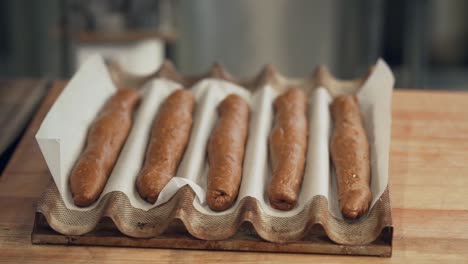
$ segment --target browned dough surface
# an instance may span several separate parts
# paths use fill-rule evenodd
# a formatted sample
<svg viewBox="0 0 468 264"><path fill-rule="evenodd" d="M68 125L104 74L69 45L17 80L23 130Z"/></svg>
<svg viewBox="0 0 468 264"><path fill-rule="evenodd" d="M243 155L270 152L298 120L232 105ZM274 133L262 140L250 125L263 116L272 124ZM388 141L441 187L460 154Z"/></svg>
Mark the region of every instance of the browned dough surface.
<svg viewBox="0 0 468 264"><path fill-rule="evenodd" d="M249 105L240 96L232 94L227 97L219 104L218 109L219 119L211 134L208 146L208 155L209 165L207 199L207 203L210 208L215 211L223 211L231 207L237 197L242 177L242 168L246 142L248 133L249 115Z"/></svg>
<svg viewBox="0 0 468 264"><path fill-rule="evenodd" d="M180 89L171 94L165 101L161 107L154 121L143 167L137 178L136 183L137 190L142 198L151 203L155 203L160 193L165 186L175 174L189 140L193 121L192 116L195 106L195 98L190 90Z"/></svg>
<svg viewBox="0 0 468 264"><path fill-rule="evenodd" d="M333 100L331 107L332 116L334 121L334 129L331 142L331 156L335 168L337 179L339 202L342 214L347 218L351 219L355 219L367 212L371 200L370 181L370 162L369 145L364 127L363 126L357 98L353 96L340 96Z"/></svg>
<svg viewBox="0 0 468 264"><path fill-rule="evenodd" d="M98 199L116 162L130 130L132 125L132 121L133 113L139 101L140 97L137 91L133 89L120 89L108 100L89 129L85 149L78 159L70 175L70 185L74 203L78 206L89 206Z"/></svg>
<svg viewBox="0 0 468 264"><path fill-rule="evenodd" d="M306 115L307 107L307 98L302 90L295 88L291 88L277 98L274 103L275 117L274 122L274 126L271 132L269 141L272 172L272 179L268 188L268 197L272 207L281 210L289 210L295 207L298 199L300 186L302 182L305 164L307 144L307 119Z"/></svg>

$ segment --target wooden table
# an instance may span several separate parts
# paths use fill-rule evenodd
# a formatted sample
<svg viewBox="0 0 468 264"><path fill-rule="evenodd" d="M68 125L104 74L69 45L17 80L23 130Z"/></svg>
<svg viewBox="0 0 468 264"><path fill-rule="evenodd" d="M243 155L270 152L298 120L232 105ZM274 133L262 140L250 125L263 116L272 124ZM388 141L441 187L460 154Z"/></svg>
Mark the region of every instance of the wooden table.
<svg viewBox="0 0 468 264"><path fill-rule="evenodd" d="M434 263L468 263L468 93L460 92L434 92L407 90L399 90L394 93L390 178L394 225L395 226L393 258L331 256L325 255L225 252L188 250L174 250L96 247L44 246L31 245L30 238L34 213L34 204L46 187L51 178L34 138L34 134L46 113L46 109L39 111L31 124L31 129L24 137L0 180L0 262L70 263L95 262L153 263L157 262L184 263L188 261L217 264L226 262L251 263L263 262L272 263L320 263L324 262L335 263L411 263L415 262ZM64 82L57 82L43 103L48 108L64 86Z"/></svg>
<svg viewBox="0 0 468 264"><path fill-rule="evenodd" d="M11 153L10 149L14 143L18 140L28 122L41 101L43 97L46 93L50 83L46 80L32 79L4 79L0 78L0 148L0 172L2 171L4 163L9 157Z"/></svg>

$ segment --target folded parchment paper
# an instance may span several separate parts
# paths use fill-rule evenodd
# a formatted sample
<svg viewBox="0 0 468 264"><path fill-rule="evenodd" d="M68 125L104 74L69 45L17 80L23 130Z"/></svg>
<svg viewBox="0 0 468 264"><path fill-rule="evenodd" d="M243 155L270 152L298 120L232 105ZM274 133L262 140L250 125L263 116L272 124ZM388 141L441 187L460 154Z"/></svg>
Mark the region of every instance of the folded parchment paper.
<svg viewBox="0 0 468 264"><path fill-rule="evenodd" d="M110 192L119 191L125 193L133 207L148 210L166 202L183 186L189 185L198 197L194 201L195 208L205 215L220 215L232 213L241 199L250 196L258 200L266 214L279 217L289 217L299 213L314 196L321 195L328 199L330 212L337 218L342 219L337 201L336 186L329 157L329 141L332 128L329 106L332 98L325 87L309 87L309 136L306 168L300 194L298 206L291 211L285 212L273 209L269 206L265 191L270 180L270 169L267 143L273 120L273 112L272 103L281 91L269 85L258 87L252 92L232 83L215 79L203 79L191 88L196 97L197 101L190 141L176 175L164 189L155 204L150 204L142 200L136 191L134 181L143 163L152 122L161 104L167 96L177 89L181 88L180 84L164 79L155 79L142 88L143 100L135 115L132 129L104 190L101 197ZM101 57L95 56L86 62L74 76L47 115L36 136L38 142L65 205L69 209L86 211L94 208L99 201L90 207L82 208L75 206L71 197L68 182L70 172L76 160L83 149L89 127L105 102L116 91ZM217 118L216 106L230 93L236 93L248 101L252 109L241 186L236 205L224 212L213 212L205 204L206 177L208 168L206 156L206 145ZM386 189L388 180L388 163L390 138L391 96L394 81L391 71L383 61L379 59L373 72L358 93L365 125L371 147L372 183L373 205Z"/></svg>

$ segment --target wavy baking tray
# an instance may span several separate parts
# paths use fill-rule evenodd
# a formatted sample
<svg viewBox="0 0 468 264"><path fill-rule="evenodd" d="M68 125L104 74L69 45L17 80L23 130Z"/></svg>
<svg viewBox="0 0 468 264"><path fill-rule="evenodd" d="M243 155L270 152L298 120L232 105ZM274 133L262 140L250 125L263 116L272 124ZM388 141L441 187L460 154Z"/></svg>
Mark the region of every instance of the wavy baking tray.
<svg viewBox="0 0 468 264"><path fill-rule="evenodd" d="M195 237L204 240L225 240L233 237L245 223L250 223L254 232L263 239L275 243L288 243L310 239L317 227L322 228L330 240L341 245L366 245L373 242L384 234L390 234L386 241L391 246L392 225L390 199L388 187L373 206L368 215L355 221L342 220L330 213L328 200L323 196L318 195L308 202L297 215L285 217L267 215L259 201L251 197L244 197L230 214L216 215L207 215L202 213L194 206L195 194L191 188L187 186L181 188L168 202L146 211L132 206L127 196L121 192L106 193L92 210L73 210L67 208L58 191L56 185L52 183L38 202L37 211L44 216L49 226L59 233L66 235L82 235L93 231L102 219L106 217L110 218L121 233L136 238L147 238L156 237L166 232L174 221L180 221L188 232ZM137 87L154 78L164 78L179 83L185 87L189 87L201 80L207 78L218 79L231 82L251 90L267 84L279 88L305 82L309 85L326 87L332 95L354 93L362 86L368 75L356 80L342 81L333 78L324 67L318 67L314 74L302 80L287 78L281 75L270 65L266 66L260 74L246 81L235 80L220 64L215 64L208 74L192 77L181 76L170 62L165 62L156 73L146 76L134 76L127 74L114 64L107 65L116 86Z"/></svg>

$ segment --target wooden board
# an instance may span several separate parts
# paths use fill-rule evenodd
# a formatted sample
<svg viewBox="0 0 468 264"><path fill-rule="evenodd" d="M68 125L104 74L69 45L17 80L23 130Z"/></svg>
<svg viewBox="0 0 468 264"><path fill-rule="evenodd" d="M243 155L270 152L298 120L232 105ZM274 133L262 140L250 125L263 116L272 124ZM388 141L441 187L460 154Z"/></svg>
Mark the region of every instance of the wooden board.
<svg viewBox="0 0 468 264"><path fill-rule="evenodd" d="M32 245L31 238L35 213L35 203L50 182L51 177L34 138L36 132L46 113L64 86L65 82L56 82L17 148L11 160L0 179L0 263L65 263L69 264L82 263L204 263L208 264L231 263L344 263L348 264L385 262L386 263L468 263L468 192L468 161L468 109L466 105L468 98L468 92L449 92L406 90L395 90L393 101L392 137L390 163L390 183L394 232L392 258L380 259L370 257L350 256L338 256L315 254L287 254L201 250L186 250L146 248L49 245Z"/></svg>
<svg viewBox="0 0 468 264"><path fill-rule="evenodd" d="M250 226L241 226L238 233L233 237L227 240L211 241L202 240L195 238L188 233L181 223L176 222L163 234L157 237L148 239L128 237L120 233L113 223L110 219L105 219L99 223L96 229L86 235L80 236L69 236L60 234L51 229L48 225L46 220L40 213L36 213L34 227L31 236L32 244L39 244L74 245L84 245L130 247L161 248L188 249L219 250L265 252L288 253L312 253L346 255L360 255L386 257L390 257L392 252L391 242L393 233L393 227L386 228L378 239L369 245L363 246L348 246L336 244L329 240L322 228L313 230L306 240L285 244L281 244L268 242L258 237Z"/></svg>

